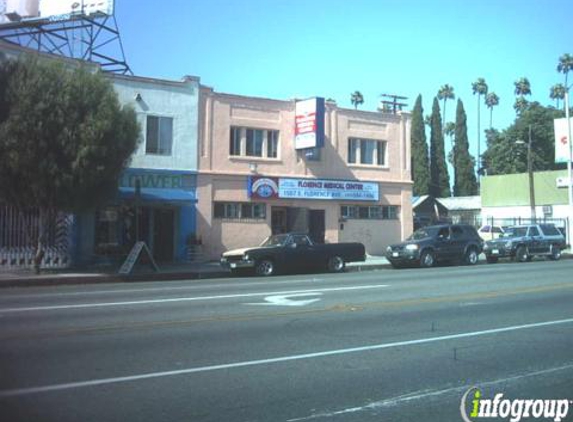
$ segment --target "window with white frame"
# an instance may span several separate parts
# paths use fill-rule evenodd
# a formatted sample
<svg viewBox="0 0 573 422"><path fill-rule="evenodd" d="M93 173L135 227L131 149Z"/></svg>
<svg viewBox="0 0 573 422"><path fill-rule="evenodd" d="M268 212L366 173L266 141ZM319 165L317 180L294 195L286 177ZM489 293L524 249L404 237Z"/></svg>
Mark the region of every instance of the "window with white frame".
<svg viewBox="0 0 573 422"><path fill-rule="evenodd" d="M252 203L230 202L214 202L214 217L222 219L266 219L266 204L262 203Z"/></svg>
<svg viewBox="0 0 573 422"><path fill-rule="evenodd" d="M398 219L398 206L370 206L348 205L343 205L341 208L341 217L347 219L366 219L393 220Z"/></svg>
<svg viewBox="0 0 573 422"><path fill-rule="evenodd" d="M382 166L386 166L386 142L384 141L358 138L348 138L348 154L347 161L351 164L358 164Z"/></svg>
<svg viewBox="0 0 573 422"><path fill-rule="evenodd" d="M169 117L147 115L146 136L146 154L171 155L172 151L173 135L173 118Z"/></svg>
<svg viewBox="0 0 573 422"><path fill-rule="evenodd" d="M259 129L240 127L231 127L230 136L230 147L229 152L231 156L259 157L262 158L277 158L279 146L279 131L275 130Z"/></svg>

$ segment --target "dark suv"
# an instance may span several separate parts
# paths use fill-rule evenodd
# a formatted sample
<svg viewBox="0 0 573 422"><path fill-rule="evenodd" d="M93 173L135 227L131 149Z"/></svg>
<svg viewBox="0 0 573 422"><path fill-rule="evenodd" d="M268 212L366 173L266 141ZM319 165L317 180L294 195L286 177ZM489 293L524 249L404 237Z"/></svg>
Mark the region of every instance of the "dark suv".
<svg viewBox="0 0 573 422"><path fill-rule="evenodd" d="M482 251L483 242L473 226L461 224L456 225L447 224L441 225L424 227L414 232L407 240L402 243L388 246L386 256L394 268L410 265L418 265L422 267L431 267L438 262L460 262L474 266L478 261L479 256Z"/></svg>
<svg viewBox="0 0 573 422"><path fill-rule="evenodd" d="M553 260L558 260L561 256L562 250L566 248L565 236L552 224L534 224L532 225L515 226L506 229L505 233L496 240L488 241L484 246L484 251L488 263L496 263L499 258L506 258L515 259L521 262L531 261L534 256L545 256Z"/></svg>

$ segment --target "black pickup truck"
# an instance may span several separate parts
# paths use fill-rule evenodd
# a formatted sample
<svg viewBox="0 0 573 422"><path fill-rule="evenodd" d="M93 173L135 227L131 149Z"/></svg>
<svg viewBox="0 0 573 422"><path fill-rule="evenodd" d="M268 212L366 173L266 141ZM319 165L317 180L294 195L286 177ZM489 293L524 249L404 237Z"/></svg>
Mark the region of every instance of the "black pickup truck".
<svg viewBox="0 0 573 422"><path fill-rule="evenodd" d="M546 256L553 260L558 260L561 256L562 250L566 248L566 242L564 237L558 229L552 224L535 224L510 227L497 239L486 242L484 246L484 252L488 263L495 263L501 258L506 258L515 259L521 262L531 261L534 256Z"/></svg>
<svg viewBox="0 0 573 422"><path fill-rule="evenodd" d="M229 251L222 254L221 265L235 273L243 269L253 270L259 276L269 276L278 272L295 271L300 272L325 269L331 272L344 272L346 262L364 261L366 257L364 244L358 243L314 244L306 234L291 233L269 236L259 247L254 247Z"/></svg>

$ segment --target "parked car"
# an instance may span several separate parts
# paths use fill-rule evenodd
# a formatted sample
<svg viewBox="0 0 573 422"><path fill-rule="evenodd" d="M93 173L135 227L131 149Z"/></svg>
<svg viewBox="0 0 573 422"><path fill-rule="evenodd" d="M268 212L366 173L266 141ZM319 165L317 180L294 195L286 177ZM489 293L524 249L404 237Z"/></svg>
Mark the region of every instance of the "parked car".
<svg viewBox="0 0 573 422"><path fill-rule="evenodd" d="M495 225L490 225L486 224L479 228L478 231L479 236L485 241L490 240L496 239L502 235L505 231L504 227Z"/></svg>
<svg viewBox="0 0 573 422"><path fill-rule="evenodd" d="M482 251L482 240L473 226L461 224L457 225L446 224L446 225L429 226L416 231L405 241L399 244L391 245L387 248L386 256L394 268L410 265L418 265L422 267L431 267L438 262L460 262L470 265L475 265L478 261L479 255Z"/></svg>
<svg viewBox="0 0 573 422"><path fill-rule="evenodd" d="M534 256L546 256L553 260L558 260L561 256L562 250L566 248L565 236L552 224L535 224L510 227L496 240L486 242L484 246L484 251L488 263L497 263L499 258L506 258L515 259L521 262L531 261Z"/></svg>
<svg viewBox="0 0 573 422"><path fill-rule="evenodd" d="M306 234L291 233L270 236L260 246L229 251L222 254L221 265L233 272L237 272L242 269L254 270L257 275L264 276L269 276L278 272L286 272L287 270L306 271L325 269L331 272L340 272L344 271L346 263L351 262L364 261L366 257L364 244L358 243L315 244Z"/></svg>

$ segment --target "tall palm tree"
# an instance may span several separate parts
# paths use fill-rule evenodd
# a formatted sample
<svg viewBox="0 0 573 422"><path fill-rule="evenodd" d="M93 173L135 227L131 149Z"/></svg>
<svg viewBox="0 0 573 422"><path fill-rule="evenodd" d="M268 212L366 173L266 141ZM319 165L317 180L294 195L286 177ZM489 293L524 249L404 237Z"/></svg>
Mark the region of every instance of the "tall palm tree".
<svg viewBox="0 0 573 422"><path fill-rule="evenodd" d="M355 91L355 92L351 94L351 102L355 109L357 109L358 106L364 103L364 99L363 96L360 91Z"/></svg>
<svg viewBox="0 0 573 422"><path fill-rule="evenodd" d="M513 106L517 114L521 114L527 108L529 103L528 102L523 96L518 96L520 97L517 97Z"/></svg>
<svg viewBox="0 0 573 422"><path fill-rule="evenodd" d="M565 93L565 87L563 84L559 83L554 85L550 88L550 97L551 99L556 101L556 108L559 109L559 101L564 99Z"/></svg>
<svg viewBox="0 0 573 422"><path fill-rule="evenodd" d="M448 160L454 167L455 159L455 151L454 138L455 130L456 126L454 122L447 122L444 127L444 134L445 136L450 138L451 147L448 156Z"/></svg>
<svg viewBox="0 0 573 422"><path fill-rule="evenodd" d="M559 63L557 67L557 71L564 74L565 76L565 86L567 90L568 84L568 74L572 69L573 71L573 56L570 54L563 54L559 59Z"/></svg>
<svg viewBox="0 0 573 422"><path fill-rule="evenodd" d="M490 109L490 129L494 128L493 127L492 123L493 107L499 105L499 98L496 94L495 92L491 92L486 95L485 102L486 106Z"/></svg>
<svg viewBox="0 0 573 422"><path fill-rule="evenodd" d="M514 104L514 108L519 115L521 113L527 108L528 102L525 98L526 95L531 95L531 89L529 80L525 77L523 77L514 82L515 90L515 95L518 96Z"/></svg>
<svg viewBox="0 0 573 422"><path fill-rule="evenodd" d="M448 84L444 84L439 90L437 96L438 100L443 100L443 116L442 127L445 128L446 114L446 102L448 99L452 99L451 100L455 99L454 88Z"/></svg>
<svg viewBox="0 0 573 422"><path fill-rule="evenodd" d="M479 162L481 155L481 123L480 118L481 100L481 96L488 94L488 86L484 78L479 77L476 81L472 83L472 90L474 95L477 94L478 107L477 108L478 121L477 130L478 134L477 139L477 159Z"/></svg>

